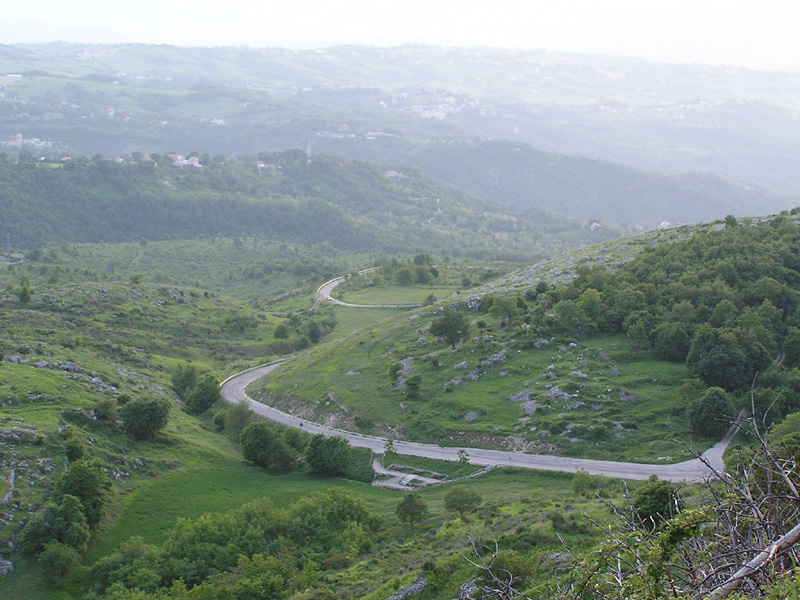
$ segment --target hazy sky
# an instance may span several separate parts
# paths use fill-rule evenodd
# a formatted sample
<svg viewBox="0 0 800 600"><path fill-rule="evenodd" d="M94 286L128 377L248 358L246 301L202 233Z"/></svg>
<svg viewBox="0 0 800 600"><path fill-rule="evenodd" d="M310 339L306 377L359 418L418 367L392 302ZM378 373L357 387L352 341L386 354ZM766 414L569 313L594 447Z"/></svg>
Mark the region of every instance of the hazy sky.
<svg viewBox="0 0 800 600"><path fill-rule="evenodd" d="M0 43L55 41L167 43L188 46L244 45L314 48L340 44L393 45L415 42L451 46L475 45L619 54L672 62L690 62L774 69L800 69L800 0L489 0L484 2L440 0L263 0L256 2L241 0L119 0L103 3L92 0L40 0L5 3L0 21Z"/></svg>

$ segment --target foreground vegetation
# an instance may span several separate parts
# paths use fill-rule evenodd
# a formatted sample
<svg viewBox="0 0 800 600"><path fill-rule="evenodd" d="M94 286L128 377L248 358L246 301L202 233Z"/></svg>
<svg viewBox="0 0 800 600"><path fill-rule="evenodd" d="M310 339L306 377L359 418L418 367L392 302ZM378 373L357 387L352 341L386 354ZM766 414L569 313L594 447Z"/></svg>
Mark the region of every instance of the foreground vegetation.
<svg viewBox="0 0 800 600"><path fill-rule="evenodd" d="M786 215L761 223L736 221L682 234L630 258L622 268L575 267L572 277L558 282L554 270L523 287L501 289L495 277L520 282L496 264L480 270L419 255L391 263L381 272L352 277L336 291L344 297L380 302L396 293L423 294L423 307L413 309L352 309L323 304L315 313L277 313L199 288L136 281L87 283L76 269L58 271L70 281L51 281L40 266L64 266L61 249L50 264L47 249L35 260L6 266L0 372L4 488L10 500L2 517L2 539L16 543L15 572L0 580L3 597L138 599L191 598L385 598L425 576L420 599L456 596L461 585L483 574L480 559L493 560L494 572L514 574L513 586L533 597L611 595L624 580L627 597L657 597L667 579L646 561L618 577L606 557L627 554L629 539L616 531L609 500L634 519L626 525L643 547L671 558L682 544L705 544L705 535L738 509L735 499L745 484L757 495L764 456L774 456L775 477L791 477L797 423L796 278L800 228ZM242 407L218 405L214 384L226 374L301 348L300 354L260 387L260 395L311 419L385 436L639 461L682 460L686 455L677 438L701 451L715 439L708 425L728 420L744 403L745 378L708 379L721 368L733 374L763 369L754 392L755 423L776 422L782 446L765 444L761 455L744 446L739 459L755 461L753 482L724 481L732 494L722 503L718 492L649 481L627 488L605 478L501 469L455 485L449 483L404 494L371 486L370 453L332 440L266 426ZM458 478L475 472L471 465L401 457L404 465ZM680 590L700 589L693 578L681 575ZM766 587L777 584L770 570L759 581ZM720 582L731 568L713 564ZM389 452L384 465L401 460Z"/></svg>

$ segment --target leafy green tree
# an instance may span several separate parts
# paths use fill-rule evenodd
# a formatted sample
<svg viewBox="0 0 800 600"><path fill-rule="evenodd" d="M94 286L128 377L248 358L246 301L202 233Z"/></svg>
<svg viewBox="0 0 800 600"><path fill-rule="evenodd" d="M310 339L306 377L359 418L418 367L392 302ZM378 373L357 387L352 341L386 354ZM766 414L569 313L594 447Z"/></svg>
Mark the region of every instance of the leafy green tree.
<svg viewBox="0 0 800 600"><path fill-rule="evenodd" d="M739 310L733 302L728 299L723 299L715 307L709 320L709 323L715 328L730 326L739 314Z"/></svg>
<svg viewBox="0 0 800 600"><path fill-rule="evenodd" d="M726 228L735 228L739 226L739 223L735 216L730 214L725 217L724 221Z"/></svg>
<svg viewBox="0 0 800 600"><path fill-rule="evenodd" d="M25 305L29 304L32 298L31 291L27 285L24 285L18 290L17 295L18 299L21 305L25 306Z"/></svg>
<svg viewBox="0 0 800 600"><path fill-rule="evenodd" d="M47 544L42 552L39 556L39 562L43 570L52 581L61 587L63 587L67 574L80 562L80 557L77 551L73 548L67 545L56 542L52 542Z"/></svg>
<svg viewBox="0 0 800 600"><path fill-rule="evenodd" d="M416 282L422 285L426 285L431 283L433 276L430 269L428 267L420 266L416 266L414 270Z"/></svg>
<svg viewBox="0 0 800 600"><path fill-rule="evenodd" d="M104 506L111 489L111 480L104 471L102 463L96 459L82 459L71 464L67 470L57 480L53 490L52 500L58 504L62 503L67 495L76 496L80 503L89 528L94 529L99 523L104 513Z"/></svg>
<svg viewBox="0 0 800 600"><path fill-rule="evenodd" d="M489 311L495 318L506 318L510 319L516 317L519 313L519 309L515 298L503 295L495 295Z"/></svg>
<svg viewBox="0 0 800 600"><path fill-rule="evenodd" d="M306 447L305 458L311 473L318 476L327 477L335 477L344 475L349 467L350 457L350 445L344 438L333 436L325 436L321 434L316 434L310 439Z"/></svg>
<svg viewBox="0 0 800 600"><path fill-rule="evenodd" d="M113 552L99 559L91 568L91 580L98 591L103 592L113 584L128 589L138 588L142 593L154 593L160 585L161 570L176 570L157 547L145 545L141 537L133 536L124 542ZM184 537L183 551L184 557L183 564L196 573L203 566L200 561L192 560L190 535L186 531L192 524L187 520L179 520L166 543L171 544L175 536L180 535ZM200 583L188 574L184 574L184 580L191 583ZM207 544L205 550L209 551L211 544Z"/></svg>
<svg viewBox="0 0 800 600"><path fill-rule="evenodd" d="M230 589L231 597L237 600L265 600L285 598L287 590L291 589L295 573L289 564L273 556L266 556L262 554L256 554L251 557L241 556L235 571L235 581Z"/></svg>
<svg viewBox="0 0 800 600"><path fill-rule="evenodd" d="M429 509L426 503L418 492L414 491L405 492L396 509L396 514L400 520L409 524L413 527L417 523L428 517L429 513Z"/></svg>
<svg viewBox="0 0 800 600"><path fill-rule="evenodd" d="M320 326L317 322L313 321L308 324L306 330L307 334L310 341L314 344L318 343L322 337L322 330Z"/></svg>
<svg viewBox="0 0 800 600"><path fill-rule="evenodd" d="M731 390L743 387L749 383L752 377L752 372L747 363L747 359L732 331L715 329L707 324L703 324L695 334L686 361L690 374L703 380L707 385Z"/></svg>
<svg viewBox="0 0 800 600"><path fill-rule="evenodd" d="M125 404L120 410L120 415L123 425L123 429L134 438L138 440L150 440L168 424L171 405L169 401L163 398L137 398Z"/></svg>
<svg viewBox="0 0 800 600"><path fill-rule="evenodd" d="M192 388L188 392L185 399L186 406L189 412L193 414L199 414L208 409L219 400L220 396L219 389L219 384L215 378L210 375L206 375Z"/></svg>
<svg viewBox="0 0 800 600"><path fill-rule="evenodd" d="M394 272L394 279L396 283L402 286L409 286L414 284L417 280L417 274L410 266L405 266L398 269Z"/></svg>
<svg viewBox="0 0 800 600"><path fill-rule="evenodd" d="M725 434L730 427L733 414L733 408L729 398L724 389L717 387L711 387L702 397L691 404L688 409L687 414L690 428L694 433L706 437L719 437Z"/></svg>
<svg viewBox="0 0 800 600"><path fill-rule="evenodd" d="M644 324L641 320L636 320L627 327L627 337L634 352L638 352L650 348L650 343L648 334Z"/></svg>
<svg viewBox="0 0 800 600"><path fill-rule="evenodd" d="M188 364L177 367L171 378L172 387L180 399L186 401L188 392L197 385L200 375L198 369L192 365Z"/></svg>
<svg viewBox="0 0 800 600"><path fill-rule="evenodd" d="M71 437L65 441L64 447L66 459L70 462L74 462L84 456L86 452L86 446L82 439L75 437Z"/></svg>
<svg viewBox="0 0 800 600"><path fill-rule="evenodd" d="M679 512L681 503L676 487L668 481L658 479L654 474L636 493L633 504L639 519L644 522L652 522L659 524L670 519Z"/></svg>
<svg viewBox="0 0 800 600"><path fill-rule="evenodd" d="M271 474L280 474L293 471L297 467L298 453L286 443L284 439L274 427L264 422L257 422L245 427L240 436L244 459L263 468Z"/></svg>
<svg viewBox="0 0 800 600"><path fill-rule="evenodd" d="M463 518L465 514L476 510L482 501L482 496L475 490L462 486L455 486L448 490L444 497L444 502L445 508L449 511L456 512Z"/></svg>
<svg viewBox="0 0 800 600"><path fill-rule="evenodd" d="M90 537L90 530L80 500L75 496L66 493L59 504L51 502L47 504L33 515L23 529L20 538L20 546L22 550L30 554L40 553L46 545L52 542L61 543L81 551L85 549Z"/></svg>
<svg viewBox="0 0 800 600"><path fill-rule="evenodd" d="M231 435L238 439L242 431L257 419L257 415L245 400L237 403L231 404L225 409L223 420L225 430Z"/></svg>
<svg viewBox="0 0 800 600"><path fill-rule="evenodd" d="M589 288L582 292L576 302L578 306L587 318L598 324L601 319L603 310L602 295L597 289Z"/></svg>
<svg viewBox="0 0 800 600"><path fill-rule="evenodd" d="M583 336L592 332L595 328L595 324L589 320L576 302L572 300L563 300L556 303L553 307L554 321L553 326L556 331L563 334L578 336Z"/></svg>
<svg viewBox="0 0 800 600"><path fill-rule="evenodd" d="M788 366L796 366L800 365L800 330L796 327L791 327L784 339L782 349L785 355L784 363Z"/></svg>
<svg viewBox="0 0 800 600"><path fill-rule="evenodd" d="M289 329L285 324L281 323L281 324L277 325L274 331L273 336L277 339L287 339L289 336Z"/></svg>
<svg viewBox="0 0 800 600"><path fill-rule="evenodd" d="M653 345L656 356L664 360L675 362L684 362L689 351L690 347L690 339L685 326L681 323L675 322L667 322L659 325L654 329L653 334L654 341Z"/></svg>
<svg viewBox="0 0 800 600"><path fill-rule="evenodd" d="M432 322L430 329L431 334L444 339L455 350L457 343L467 336L469 329L469 324L465 315L459 311L448 308L446 308L438 319Z"/></svg>

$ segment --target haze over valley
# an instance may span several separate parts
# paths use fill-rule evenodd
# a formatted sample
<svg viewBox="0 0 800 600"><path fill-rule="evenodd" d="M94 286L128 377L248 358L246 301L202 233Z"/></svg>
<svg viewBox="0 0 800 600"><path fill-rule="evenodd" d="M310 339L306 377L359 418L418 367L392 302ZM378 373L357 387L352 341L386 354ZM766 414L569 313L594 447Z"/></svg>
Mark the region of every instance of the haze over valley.
<svg viewBox="0 0 800 600"><path fill-rule="evenodd" d="M800 588L800 480L800 63L793 62L797 9L772 0L757 8L712 2L594 3L572 0L556 7L435 3L376 8L351 2L278 6L154 5L147 0L110 7L14 6L1 26L0 117L0 597L15 600L539 599L796 597Z"/></svg>

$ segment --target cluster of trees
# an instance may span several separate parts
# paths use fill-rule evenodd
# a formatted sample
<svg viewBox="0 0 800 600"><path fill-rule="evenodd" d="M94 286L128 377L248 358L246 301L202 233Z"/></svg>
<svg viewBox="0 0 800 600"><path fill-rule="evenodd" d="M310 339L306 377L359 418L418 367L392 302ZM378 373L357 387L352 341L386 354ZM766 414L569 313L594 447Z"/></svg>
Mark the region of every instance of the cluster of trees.
<svg viewBox="0 0 800 600"><path fill-rule="evenodd" d="M279 340L288 340L291 336L293 332L298 339L291 345L295 349L304 349L310 345L319 343L323 337L332 331L336 325L336 320L334 315L323 315L318 318L303 318L295 314L290 314L285 321L277 325L273 333L274 337Z"/></svg>
<svg viewBox="0 0 800 600"><path fill-rule="evenodd" d="M194 365L186 364L178 367L171 377L172 388L184 404L188 412L192 414L199 414L207 410L220 398L218 381L210 374L203 375Z"/></svg>
<svg viewBox="0 0 800 600"><path fill-rule="evenodd" d="M400 261L396 258L393 258L383 266L383 275L385 278L403 286L407 286L416 284L425 285L433 283L439 276L439 271L435 265L432 255L424 253L419 253L411 260L406 262Z"/></svg>
<svg viewBox="0 0 800 600"><path fill-rule="evenodd" d="M189 587L194 598L253 600L285 598L315 582L325 570L343 568L350 565L353 557L363 554L372 546L373 534L380 524L370 513L362 500L341 489L331 489L307 497L284 509L276 508L269 499L261 499L222 515L205 515L196 520L180 519L165 542L159 546L146 545L140 538L132 538L116 551L101 559L90 570L96 593L115 599L152 598L185 598Z"/></svg>
<svg viewBox="0 0 800 600"><path fill-rule="evenodd" d="M319 434L310 436L292 428L280 428L263 421L250 424L243 429L239 437L242 448L243 455L246 460L263 468L271 474L280 474L297 470L304 462L310 474L322 477L339 477L347 473L351 460L349 444L344 438Z"/></svg>
<svg viewBox="0 0 800 600"><path fill-rule="evenodd" d="M62 582L68 571L79 562L79 554L86 549L92 532L97 529L103 517L106 503L111 489L111 481L100 462L95 459L80 458L71 463L69 467L57 480L49 501L33 515L22 530L19 541L21 549L26 553L37 556L50 577L57 582Z"/></svg>
<svg viewBox="0 0 800 600"><path fill-rule="evenodd" d="M800 408L800 244L800 229L792 215L784 214L760 223L740 223L731 216L720 230L695 233L686 239L647 248L622 268L612 271L603 266L578 268L578 277L569 284L554 289L542 282L522 296L508 297L496 295L483 298L481 309L500 317L526 322L526 337L532 343L543 337L559 336L576 338L604 333L626 333L635 352L651 350L660 359L686 363L688 373L706 386L737 394L749 389L758 375L757 398L778 398L770 410L773 419ZM721 406L719 393L709 394L707 400ZM452 333L453 344L463 334ZM444 317L436 325L445 326Z"/></svg>

